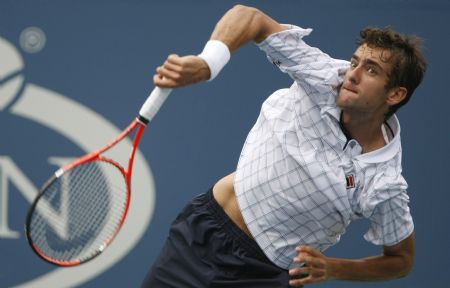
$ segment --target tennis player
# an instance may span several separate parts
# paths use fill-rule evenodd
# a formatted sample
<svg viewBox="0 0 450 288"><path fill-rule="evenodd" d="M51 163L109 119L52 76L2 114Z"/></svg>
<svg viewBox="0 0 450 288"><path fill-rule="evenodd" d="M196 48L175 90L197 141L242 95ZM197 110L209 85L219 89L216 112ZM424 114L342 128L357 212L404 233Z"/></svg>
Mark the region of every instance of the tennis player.
<svg viewBox="0 0 450 288"><path fill-rule="evenodd" d="M395 279L407 275L413 266L414 250L414 226L408 205L407 184L402 176L400 132L399 122L394 112L408 101L425 74L426 64L417 39L399 34L390 29L367 28L360 32L361 37L350 61L334 59L318 49L308 46L303 40L312 30L289 25L281 25L258 9L238 5L229 10L217 24L203 52L197 56L184 56L170 55L154 77L154 84L163 87L177 87L214 79L230 58L230 54L252 40L267 54L268 59L294 80L292 86L274 92L263 104L260 115L245 142L236 171L217 182L210 191L195 198L186 206L173 223L166 243L143 283L143 287L289 287L331 280L369 281ZM324 253L327 248L337 243L349 224L360 217L370 220L370 227L364 237L369 242L383 247L380 255L359 259L328 258Z"/></svg>

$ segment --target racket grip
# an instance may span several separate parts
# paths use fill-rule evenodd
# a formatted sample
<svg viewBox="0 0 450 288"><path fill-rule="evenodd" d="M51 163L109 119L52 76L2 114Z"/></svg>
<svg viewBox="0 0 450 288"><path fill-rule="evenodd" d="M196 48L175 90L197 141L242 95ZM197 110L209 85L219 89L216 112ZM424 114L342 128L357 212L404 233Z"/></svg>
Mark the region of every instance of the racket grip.
<svg viewBox="0 0 450 288"><path fill-rule="evenodd" d="M162 105L172 90L171 88L165 88L155 87L141 108L139 112L140 119L145 121L142 121L146 123L150 122L159 110Z"/></svg>

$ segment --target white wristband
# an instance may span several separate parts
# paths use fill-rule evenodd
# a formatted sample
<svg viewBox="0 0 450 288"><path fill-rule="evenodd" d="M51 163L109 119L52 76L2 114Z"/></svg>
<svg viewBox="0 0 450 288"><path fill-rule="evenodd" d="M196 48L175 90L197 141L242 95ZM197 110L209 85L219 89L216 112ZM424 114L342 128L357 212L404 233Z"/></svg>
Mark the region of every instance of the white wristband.
<svg viewBox="0 0 450 288"><path fill-rule="evenodd" d="M230 58L230 53L229 49L226 44L221 41L217 40L209 40L206 44L202 52L197 56L204 60L208 65L211 73L210 77L208 81L212 81L219 73L223 67L227 64Z"/></svg>

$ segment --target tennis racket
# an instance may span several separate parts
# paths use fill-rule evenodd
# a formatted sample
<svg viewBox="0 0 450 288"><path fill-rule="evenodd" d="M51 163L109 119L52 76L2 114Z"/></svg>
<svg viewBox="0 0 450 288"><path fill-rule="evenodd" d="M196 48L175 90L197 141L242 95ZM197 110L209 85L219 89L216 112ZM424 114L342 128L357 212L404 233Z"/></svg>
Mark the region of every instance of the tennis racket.
<svg viewBox="0 0 450 288"><path fill-rule="evenodd" d="M136 119L112 141L103 147L78 159L56 171L52 177L42 187L28 212L25 227L28 242L33 250L40 257L46 261L59 266L75 266L86 262L101 254L108 245L113 241L123 224L129 208L131 192L131 180L134 156L143 131L147 125L153 118L170 93L171 89L155 87L141 108ZM131 151L126 169L116 161L108 157L104 153L115 146L133 132L135 132Z"/></svg>

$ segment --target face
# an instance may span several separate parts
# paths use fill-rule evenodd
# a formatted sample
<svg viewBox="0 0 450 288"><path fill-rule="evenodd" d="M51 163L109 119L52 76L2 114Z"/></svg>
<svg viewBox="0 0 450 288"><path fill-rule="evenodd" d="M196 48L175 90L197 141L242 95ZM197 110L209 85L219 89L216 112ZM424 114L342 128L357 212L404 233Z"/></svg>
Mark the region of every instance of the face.
<svg viewBox="0 0 450 288"><path fill-rule="evenodd" d="M386 91L385 87L388 81L392 64L385 60L390 60L391 54L387 51L380 48L372 48L364 44L356 50L351 59L350 67L346 73L344 80L337 99L337 104L343 111L369 114L379 113L384 114L388 109L387 99L390 91Z"/></svg>

